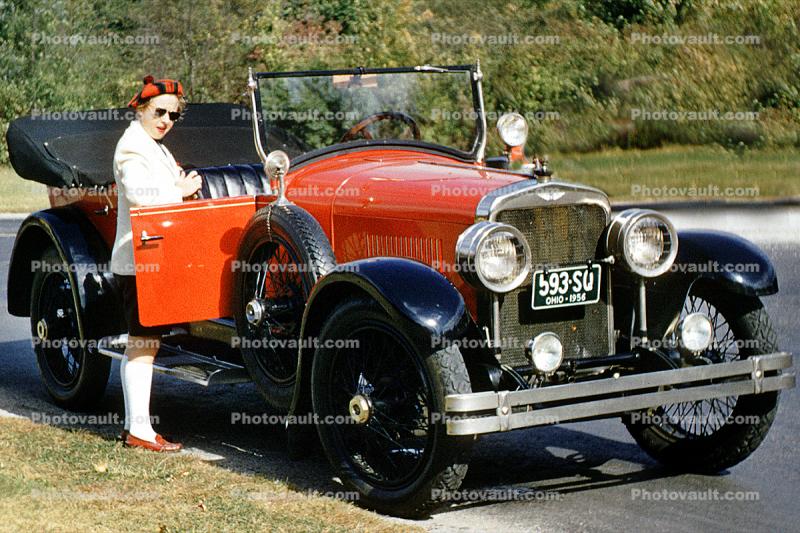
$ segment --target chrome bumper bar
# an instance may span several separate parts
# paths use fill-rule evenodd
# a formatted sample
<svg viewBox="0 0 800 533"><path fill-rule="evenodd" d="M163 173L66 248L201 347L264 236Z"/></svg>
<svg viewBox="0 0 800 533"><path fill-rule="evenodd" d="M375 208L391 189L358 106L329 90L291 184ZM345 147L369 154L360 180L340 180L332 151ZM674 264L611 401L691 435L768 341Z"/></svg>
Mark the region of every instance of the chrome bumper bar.
<svg viewBox="0 0 800 533"><path fill-rule="evenodd" d="M606 379L517 391L486 392L447 395L445 399L447 433L451 435L469 435L507 431L522 428L617 414L669 404L740 395L756 394L795 387L795 372L779 372L792 367L792 355L783 351L732 362L659 371Z"/></svg>

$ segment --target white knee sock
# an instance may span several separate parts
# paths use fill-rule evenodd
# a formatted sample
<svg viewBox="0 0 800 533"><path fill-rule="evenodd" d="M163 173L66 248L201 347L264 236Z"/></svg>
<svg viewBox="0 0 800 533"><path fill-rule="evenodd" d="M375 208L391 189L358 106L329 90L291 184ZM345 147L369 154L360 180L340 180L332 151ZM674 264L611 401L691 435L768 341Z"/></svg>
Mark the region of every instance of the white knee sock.
<svg viewBox="0 0 800 533"><path fill-rule="evenodd" d="M134 361L127 361L124 373L124 381L123 386L129 408L130 434L140 439L155 442L156 434L150 423L149 408L153 369L152 364Z"/></svg>
<svg viewBox="0 0 800 533"><path fill-rule="evenodd" d="M124 403L125 414L124 423L124 430L129 431L130 429L130 419L131 419L129 402L127 393L127 389L125 385L126 375L126 369L128 361L127 357L124 357L120 363L120 379L122 387Z"/></svg>

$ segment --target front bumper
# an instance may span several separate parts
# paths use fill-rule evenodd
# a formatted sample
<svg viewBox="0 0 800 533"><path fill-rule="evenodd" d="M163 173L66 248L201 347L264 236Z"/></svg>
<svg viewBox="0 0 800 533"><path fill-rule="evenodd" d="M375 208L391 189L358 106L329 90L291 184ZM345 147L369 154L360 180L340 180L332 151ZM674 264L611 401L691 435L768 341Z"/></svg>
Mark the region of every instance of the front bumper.
<svg viewBox="0 0 800 533"><path fill-rule="evenodd" d="M780 372L792 367L792 355L784 352L754 356L743 360L724 363L652 372L607 379L516 391L486 392L447 395L445 399L447 433L451 435L470 435L506 431L522 428L617 414L670 404L731 396L756 394L795 387L795 372Z"/></svg>

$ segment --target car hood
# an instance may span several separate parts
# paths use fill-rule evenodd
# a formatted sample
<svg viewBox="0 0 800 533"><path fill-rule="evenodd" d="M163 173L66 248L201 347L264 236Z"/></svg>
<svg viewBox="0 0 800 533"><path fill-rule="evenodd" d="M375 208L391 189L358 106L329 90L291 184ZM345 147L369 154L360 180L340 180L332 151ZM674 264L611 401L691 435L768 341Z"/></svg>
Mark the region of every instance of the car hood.
<svg viewBox="0 0 800 533"><path fill-rule="evenodd" d="M483 197L498 188L517 182L528 180L524 176L456 162L450 159L419 154L414 155L373 157L362 159L346 180L340 183L340 193L333 198L333 214L366 217L429 220L470 224L474 222L477 205Z"/></svg>

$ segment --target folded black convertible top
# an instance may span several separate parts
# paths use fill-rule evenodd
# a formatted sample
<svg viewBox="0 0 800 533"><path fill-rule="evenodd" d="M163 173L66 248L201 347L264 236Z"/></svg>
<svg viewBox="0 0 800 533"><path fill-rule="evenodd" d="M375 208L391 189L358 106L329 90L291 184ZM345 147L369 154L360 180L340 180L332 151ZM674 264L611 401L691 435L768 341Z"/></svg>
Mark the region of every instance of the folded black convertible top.
<svg viewBox="0 0 800 533"><path fill-rule="evenodd" d="M24 178L55 187L73 186L88 187L113 183L112 164L116 144L134 116L133 109L116 109L42 114L16 119L8 126L7 139L11 164L17 173ZM183 119L175 125L164 141L179 163L187 168L258 162L258 158L254 145L249 109L239 105L220 103L190 104Z"/></svg>

